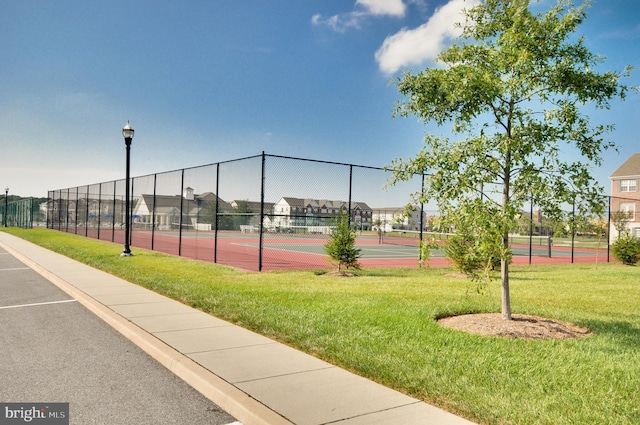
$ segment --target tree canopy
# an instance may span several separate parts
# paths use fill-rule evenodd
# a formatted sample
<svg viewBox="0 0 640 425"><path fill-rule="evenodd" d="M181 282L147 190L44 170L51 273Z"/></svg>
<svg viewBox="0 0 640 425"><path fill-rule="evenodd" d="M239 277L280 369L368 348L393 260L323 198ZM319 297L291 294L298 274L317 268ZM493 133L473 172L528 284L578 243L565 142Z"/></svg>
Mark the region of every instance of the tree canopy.
<svg viewBox="0 0 640 425"><path fill-rule="evenodd" d="M523 205L533 198L548 217L560 217L563 202L594 210L603 209L603 190L591 176L591 167L601 165L602 152L616 146L604 137L613 129L612 125L592 124L586 108L609 108L612 98L625 98L630 88L620 83L621 78L629 74L630 68L617 72L600 70L605 58L591 52L585 45L585 39L574 33L586 17L588 1L576 6L569 0L560 0L544 13L534 13L529 0L485 0L465 12L462 36L437 57L437 66L417 73L404 72L397 82L398 91L406 98L395 106L394 116L415 115L426 123L432 121L440 126L451 125L453 138L426 134L424 148L414 158L393 160L394 181L409 179L416 173L427 175L421 200L436 199L448 227L469 226L478 234L477 251L489 255L501 255L502 313L504 319L511 319L509 288L509 230L514 228ZM572 153L570 158L562 152L568 149Z"/></svg>

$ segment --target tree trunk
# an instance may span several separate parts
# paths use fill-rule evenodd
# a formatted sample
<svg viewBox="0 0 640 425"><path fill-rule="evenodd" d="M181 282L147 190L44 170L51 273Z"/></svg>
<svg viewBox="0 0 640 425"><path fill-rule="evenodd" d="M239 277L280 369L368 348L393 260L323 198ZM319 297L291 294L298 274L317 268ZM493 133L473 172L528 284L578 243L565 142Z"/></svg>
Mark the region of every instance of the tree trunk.
<svg viewBox="0 0 640 425"><path fill-rule="evenodd" d="M509 249L509 230L505 228L502 243L503 252L501 260L501 279L502 283L501 294L502 316L503 320L512 320L510 300L509 275L509 263L507 253ZM511 153L509 149L506 153L505 165L505 171L503 183L503 188L502 207L503 213L506 213L510 201ZM507 132L510 139L511 129L510 124ZM513 104L510 105L513 109Z"/></svg>
<svg viewBox="0 0 640 425"><path fill-rule="evenodd" d="M502 258L501 261L501 277L502 283L501 292L502 318L505 320L512 320L512 316L510 302L509 274L509 264L508 259ZM503 242L505 249L508 244L508 234Z"/></svg>

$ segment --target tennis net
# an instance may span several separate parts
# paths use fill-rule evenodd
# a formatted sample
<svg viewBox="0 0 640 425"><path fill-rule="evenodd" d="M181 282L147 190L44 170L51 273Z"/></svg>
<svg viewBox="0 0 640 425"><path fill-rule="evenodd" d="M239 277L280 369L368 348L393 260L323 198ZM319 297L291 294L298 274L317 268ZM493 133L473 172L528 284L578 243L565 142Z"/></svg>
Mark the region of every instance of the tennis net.
<svg viewBox="0 0 640 425"><path fill-rule="evenodd" d="M380 243L394 245L419 246L421 241L445 241L451 238L455 234L451 233L444 233L427 231L411 230L395 230L387 232L382 232L380 239Z"/></svg>
<svg viewBox="0 0 640 425"><path fill-rule="evenodd" d="M387 232L382 232L379 239L381 244L415 246L419 246L421 240L427 242L431 242L435 241L437 243L446 241L452 238L456 234L452 233L446 233L426 231L421 232L416 230L394 230ZM511 246L527 246L549 248L552 246L552 238L548 236L509 235L509 242Z"/></svg>

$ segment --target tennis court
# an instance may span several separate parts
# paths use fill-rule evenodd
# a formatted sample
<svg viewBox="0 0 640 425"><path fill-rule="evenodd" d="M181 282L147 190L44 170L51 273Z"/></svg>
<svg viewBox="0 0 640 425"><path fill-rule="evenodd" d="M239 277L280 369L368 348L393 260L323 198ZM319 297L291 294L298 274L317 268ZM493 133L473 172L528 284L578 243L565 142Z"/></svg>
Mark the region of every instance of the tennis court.
<svg viewBox="0 0 640 425"><path fill-rule="evenodd" d="M329 236L324 234L309 234L263 233L261 247L260 233L246 233L230 231L218 232L154 232L153 239L150 231L133 231L132 245L196 259L229 265L248 270L261 270L320 269L330 267L329 258L325 253L324 246L329 240ZM405 234L382 234L369 233L359 234L356 238L356 246L360 251L360 264L364 267L417 267L419 260L419 236L405 231ZM607 249L579 248L557 244L547 237L516 237L512 240L513 264L536 264L607 261ZM432 250L428 264L434 267L450 265L442 250Z"/></svg>
<svg viewBox="0 0 640 425"><path fill-rule="evenodd" d="M131 246L227 265L251 271L329 268L324 246L328 240L328 229L332 226L339 211L347 212L351 225L358 230L357 246L361 251L360 263L364 267L418 267L420 235L397 229L431 229L441 215L436 205L429 203L416 204L410 194L420 193L424 185L424 176L416 173L411 180L389 187L391 172L385 168L263 154L132 178L130 182L130 211L126 211L127 181L118 180L49 191L47 209L47 227L116 243L123 243L127 215L131 218ZM574 245L573 241L525 238L511 241L515 264L534 264L556 262L609 261L607 242L599 245L586 240ZM541 234L552 232L551 223L532 201L524 210L515 232ZM594 231L576 218L574 212L572 216L572 236L598 234L608 242L610 234ZM431 253L428 265L437 266L449 264L440 250ZM609 198L609 206L618 204L622 199ZM583 219L596 217L591 213L586 213ZM428 241L430 235L426 232L421 239ZM410 214L406 207L408 200L412 206ZM376 229L384 229L386 233L378 235Z"/></svg>

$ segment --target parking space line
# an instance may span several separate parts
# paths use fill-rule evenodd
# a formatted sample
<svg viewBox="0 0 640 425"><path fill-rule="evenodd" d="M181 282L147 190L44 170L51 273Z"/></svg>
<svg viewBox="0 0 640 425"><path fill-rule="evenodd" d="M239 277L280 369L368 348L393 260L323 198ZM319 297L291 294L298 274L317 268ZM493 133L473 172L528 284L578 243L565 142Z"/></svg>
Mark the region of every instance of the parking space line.
<svg viewBox="0 0 640 425"><path fill-rule="evenodd" d="M17 308L26 307L38 306L56 304L68 303L72 302L76 302L78 300L73 299L69 299L67 300L53 301L49 302L37 303L27 304L8 306L2 306L1 305L0 310L5 309Z"/></svg>

